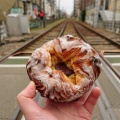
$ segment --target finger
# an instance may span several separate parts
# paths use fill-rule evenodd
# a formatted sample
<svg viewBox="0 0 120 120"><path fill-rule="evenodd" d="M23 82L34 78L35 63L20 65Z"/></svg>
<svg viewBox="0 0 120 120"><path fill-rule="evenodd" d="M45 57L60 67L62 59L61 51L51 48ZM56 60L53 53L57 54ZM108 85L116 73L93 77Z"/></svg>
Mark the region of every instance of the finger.
<svg viewBox="0 0 120 120"><path fill-rule="evenodd" d="M92 113L94 108L100 95L100 88L99 87L95 87L88 98L84 104L84 106L88 111L91 115Z"/></svg>
<svg viewBox="0 0 120 120"><path fill-rule="evenodd" d="M33 81L31 81L28 85L23 91L18 94L19 97L19 95L22 96L29 98L34 98L36 94L36 89L35 85Z"/></svg>
<svg viewBox="0 0 120 120"><path fill-rule="evenodd" d="M79 100L79 103L84 104L87 99L92 91L92 88L84 94Z"/></svg>
<svg viewBox="0 0 120 120"><path fill-rule="evenodd" d="M20 93L18 94L17 99L19 105L23 113L27 115L28 114L34 112L32 111L36 112L35 111L37 112L38 108L39 109L41 108L39 106L33 98L34 98L36 94L36 90L35 85L33 81L31 81L27 87Z"/></svg>

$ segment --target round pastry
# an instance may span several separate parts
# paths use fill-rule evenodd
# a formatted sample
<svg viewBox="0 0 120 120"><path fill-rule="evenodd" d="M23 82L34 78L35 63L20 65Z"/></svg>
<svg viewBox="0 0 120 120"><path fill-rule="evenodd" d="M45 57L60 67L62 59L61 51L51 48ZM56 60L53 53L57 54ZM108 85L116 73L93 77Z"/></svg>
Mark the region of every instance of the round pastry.
<svg viewBox="0 0 120 120"><path fill-rule="evenodd" d="M88 44L86 43L81 39L77 37L75 37L71 35L67 35L65 36L59 37L46 43L39 48L34 51L31 56L26 66L28 74L30 79L35 82L36 86L36 89L40 92L41 96L46 97L58 102L65 102L72 101L79 98L90 89L93 84L98 77L100 73L100 62L98 53Z"/></svg>

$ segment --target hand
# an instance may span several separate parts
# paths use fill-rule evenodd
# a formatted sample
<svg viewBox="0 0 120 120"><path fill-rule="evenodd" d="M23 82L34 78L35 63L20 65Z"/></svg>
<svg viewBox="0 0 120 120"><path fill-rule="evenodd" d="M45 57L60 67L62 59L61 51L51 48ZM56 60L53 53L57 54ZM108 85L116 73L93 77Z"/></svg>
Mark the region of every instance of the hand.
<svg viewBox="0 0 120 120"><path fill-rule="evenodd" d="M85 95L78 100L66 103L61 103L55 102L51 100L46 98L45 101L46 104L45 105L43 108L40 107L33 98L35 97L36 93L36 88L34 82L30 82L30 83L22 92L18 94L17 99L17 100L22 111L26 119L27 120L90 120L95 106L100 95L100 89L97 87L94 88L89 96L85 102L83 104L83 100L85 96Z"/></svg>

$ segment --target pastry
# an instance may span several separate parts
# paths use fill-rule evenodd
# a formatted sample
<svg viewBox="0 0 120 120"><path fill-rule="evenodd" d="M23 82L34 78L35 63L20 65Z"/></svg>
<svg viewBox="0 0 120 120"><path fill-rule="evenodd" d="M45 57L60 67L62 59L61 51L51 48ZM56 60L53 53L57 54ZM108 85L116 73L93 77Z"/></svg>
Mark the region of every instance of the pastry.
<svg viewBox="0 0 120 120"><path fill-rule="evenodd" d="M95 81L98 77L100 73L100 68L101 62L100 62L98 53L88 44L84 42L81 38L75 37L71 35L64 35L66 36L59 37L46 43L39 48L38 48L34 51L30 57L26 66L27 72L29 76L30 79L35 82L36 88L39 92L40 92L41 96L46 97L58 102L67 102L75 100L79 98L89 90Z"/></svg>

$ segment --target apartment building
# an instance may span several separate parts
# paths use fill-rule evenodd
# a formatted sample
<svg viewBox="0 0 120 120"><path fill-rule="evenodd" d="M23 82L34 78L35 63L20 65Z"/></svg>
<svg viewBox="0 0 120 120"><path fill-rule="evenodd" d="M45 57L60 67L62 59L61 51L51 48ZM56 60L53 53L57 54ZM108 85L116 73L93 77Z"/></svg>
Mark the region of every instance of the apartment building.
<svg viewBox="0 0 120 120"><path fill-rule="evenodd" d="M106 0L108 5L108 10L112 11L116 10L116 12L120 12L120 0Z"/></svg>
<svg viewBox="0 0 120 120"><path fill-rule="evenodd" d="M36 12L40 9L40 10L44 11L42 10L44 9L46 17L49 18L54 15L55 17L57 13L56 11L57 7L56 9L56 0L0 0L0 21L6 21L6 17L10 12L11 8L20 8L20 11L18 11L22 13L20 14L32 14L33 11Z"/></svg>
<svg viewBox="0 0 120 120"><path fill-rule="evenodd" d="M45 1L44 5L45 3L45 7L44 11L45 9L46 18L50 19L50 18L58 16L57 15L57 11L56 0L43 0Z"/></svg>
<svg viewBox="0 0 120 120"><path fill-rule="evenodd" d="M90 24L96 26L97 24L98 18L98 14L100 7L100 0L89 0L86 5L86 16L85 21Z"/></svg>
<svg viewBox="0 0 120 120"><path fill-rule="evenodd" d="M78 17L80 13L80 0L74 0L74 17Z"/></svg>
<svg viewBox="0 0 120 120"><path fill-rule="evenodd" d="M90 24L94 26L104 27L108 29L112 29L112 30L114 29L116 31L120 31L120 0L89 0L91 1L87 2L86 7L86 17L85 21Z"/></svg>

